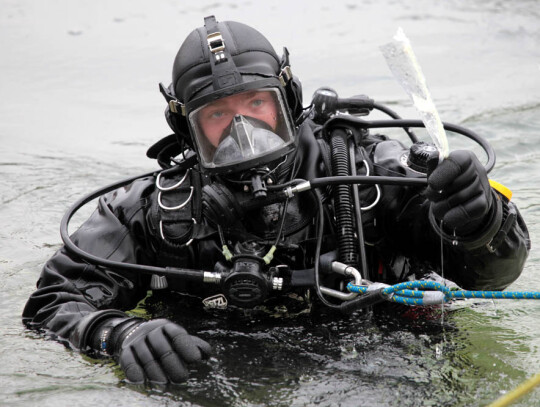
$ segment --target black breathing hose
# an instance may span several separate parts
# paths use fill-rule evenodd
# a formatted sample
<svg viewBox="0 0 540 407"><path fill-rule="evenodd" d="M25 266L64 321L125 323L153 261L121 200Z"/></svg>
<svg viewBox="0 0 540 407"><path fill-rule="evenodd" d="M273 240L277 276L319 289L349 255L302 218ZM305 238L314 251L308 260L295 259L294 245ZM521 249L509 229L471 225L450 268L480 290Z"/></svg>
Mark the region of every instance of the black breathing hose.
<svg viewBox="0 0 540 407"><path fill-rule="evenodd" d="M384 105L374 102L372 107L386 114L394 119L403 119L396 112ZM418 139L414 132L407 127L403 127L403 129L408 135L412 142L414 143L418 142Z"/></svg>
<svg viewBox="0 0 540 407"><path fill-rule="evenodd" d="M351 187L352 188L353 206L356 219L356 227L358 251L360 255L360 269L361 275L365 278L371 278L367 264L367 259L365 247L365 241L363 231L363 225L361 211L361 204L359 196L359 191L358 184L352 184ZM356 148L353 141L349 139L349 164L352 177L357 175L356 164Z"/></svg>
<svg viewBox="0 0 540 407"><path fill-rule="evenodd" d="M487 162L484 166L488 173L493 169L496 159L495 149L487 142L488 141L471 130L461 126L450 123L442 122L444 129L452 132L460 134L472 140L480 145L487 155ZM395 120L383 120L365 121L361 120L363 126L367 128L406 128L410 127L415 128L420 128L425 127L424 123L420 120L397 119Z"/></svg>
<svg viewBox="0 0 540 407"><path fill-rule="evenodd" d="M179 277L186 280L193 280L202 282L205 274L200 270L186 269L167 267L158 267L114 261L99 257L86 252L78 247L70 238L68 228L69 223L76 211L89 202L109 192L124 186L136 180L150 176L154 176L157 172L150 172L136 177L132 177L122 181L115 183L93 192L81 198L75 202L62 218L60 226L60 233L66 249L88 262L95 265L115 269L125 270L133 272L141 272L147 274L156 274L164 276Z"/></svg>
<svg viewBox="0 0 540 407"><path fill-rule="evenodd" d="M314 260L314 279L315 281L314 288L318 298L324 305L334 310L341 311L340 305L333 304L326 299L320 289L321 286L320 281L320 259L323 235L324 233L324 210L320 191L316 189L313 189L309 191L314 196L318 206L317 227L316 234L317 232Z"/></svg>
<svg viewBox="0 0 540 407"><path fill-rule="evenodd" d="M354 233L354 223L352 210L351 189L349 185L338 184L333 188L335 214L337 223L338 235L338 254L341 262L357 268L358 262L357 245L355 244ZM349 159L347 147L347 134L342 128L337 128L332 131L330 140L332 155L331 159L332 165L332 174L336 176L349 176Z"/></svg>

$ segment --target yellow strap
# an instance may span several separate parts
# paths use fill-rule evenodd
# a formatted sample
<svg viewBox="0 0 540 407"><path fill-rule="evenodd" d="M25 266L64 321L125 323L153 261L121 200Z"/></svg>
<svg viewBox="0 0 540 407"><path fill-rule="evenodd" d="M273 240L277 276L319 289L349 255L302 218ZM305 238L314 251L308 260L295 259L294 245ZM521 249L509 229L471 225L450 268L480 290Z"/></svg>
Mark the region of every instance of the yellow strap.
<svg viewBox="0 0 540 407"><path fill-rule="evenodd" d="M510 201L512 197L513 194L511 190L502 184L490 179L489 182L491 187L508 199L508 201Z"/></svg>
<svg viewBox="0 0 540 407"><path fill-rule="evenodd" d="M513 390L509 392L488 406L486 407L505 407L509 405L526 394L533 390L536 386L540 385L540 372L534 376L523 383Z"/></svg>

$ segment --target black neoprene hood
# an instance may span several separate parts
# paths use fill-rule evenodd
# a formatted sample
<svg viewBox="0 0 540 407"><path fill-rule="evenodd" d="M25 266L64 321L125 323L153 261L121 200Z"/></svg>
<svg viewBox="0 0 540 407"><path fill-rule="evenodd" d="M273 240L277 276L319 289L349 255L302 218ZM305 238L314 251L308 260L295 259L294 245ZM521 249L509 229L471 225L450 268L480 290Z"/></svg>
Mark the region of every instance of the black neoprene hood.
<svg viewBox="0 0 540 407"><path fill-rule="evenodd" d="M228 21L218 23L218 28L228 52L231 56L243 82L249 82L266 78L277 78L281 71L279 58L269 41L258 31L242 23ZM181 103L187 104L194 99L216 91L213 85L213 77L210 62L211 53L207 44L207 32L205 27L200 27L190 33L180 48L175 59L173 67L173 85L177 99Z"/></svg>
<svg viewBox="0 0 540 407"><path fill-rule="evenodd" d="M291 72L288 49L284 48L284 53L280 58L270 43L259 31L245 24L230 21L218 22L213 15L204 18L204 26L193 30L182 43L174 61L171 85L167 88L160 84L160 90L168 103L165 115L168 123L175 133L181 146L185 143L196 150L200 163L207 141L201 138L199 128L193 127L195 118L191 116L200 108L214 101L252 90L277 91L276 98L280 113L275 116L281 124L279 128L284 144L283 148L275 149L262 156L231 165L213 166L211 162L206 161L206 170L216 172L232 172L258 164L275 160L287 155L295 148L295 126L303 111L302 102L302 90L300 82Z"/></svg>

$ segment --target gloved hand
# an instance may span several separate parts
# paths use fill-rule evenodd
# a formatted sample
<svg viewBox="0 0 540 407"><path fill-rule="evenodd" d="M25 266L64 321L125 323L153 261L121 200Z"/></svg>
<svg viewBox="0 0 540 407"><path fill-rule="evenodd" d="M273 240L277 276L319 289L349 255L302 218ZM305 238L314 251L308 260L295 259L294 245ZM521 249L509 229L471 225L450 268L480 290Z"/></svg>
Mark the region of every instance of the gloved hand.
<svg viewBox="0 0 540 407"><path fill-rule="evenodd" d="M178 383L184 382L188 376L186 364L198 361L208 356L211 352L210 344L199 338L188 334L184 328L166 319L158 319L143 322L137 319L127 319L112 330L107 347L117 361L124 372L128 381L138 384L146 381L157 384Z"/></svg>
<svg viewBox="0 0 540 407"><path fill-rule="evenodd" d="M431 208L435 219L443 221L443 227L450 230L454 230L457 235L464 236L474 233L478 230L488 221L490 212L493 206L493 196L485 168L479 161L473 152L466 150L457 150L450 153L448 157L432 170L428 172L428 186L426 190L426 195L431 202Z"/></svg>

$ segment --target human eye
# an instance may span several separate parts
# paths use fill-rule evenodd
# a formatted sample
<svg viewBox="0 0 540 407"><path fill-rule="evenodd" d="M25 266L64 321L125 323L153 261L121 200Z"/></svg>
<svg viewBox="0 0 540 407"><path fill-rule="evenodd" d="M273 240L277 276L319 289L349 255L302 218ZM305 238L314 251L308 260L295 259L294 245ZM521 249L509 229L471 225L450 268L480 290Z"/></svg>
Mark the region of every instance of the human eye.
<svg viewBox="0 0 540 407"><path fill-rule="evenodd" d="M214 109L216 110L211 110L206 113L206 115L205 115L208 120L216 120L214 121L220 120L224 118L226 114L226 112L220 109Z"/></svg>
<svg viewBox="0 0 540 407"><path fill-rule="evenodd" d="M260 98L256 98L258 99L252 99L250 103L252 107L256 108L262 106L264 102L265 101Z"/></svg>

